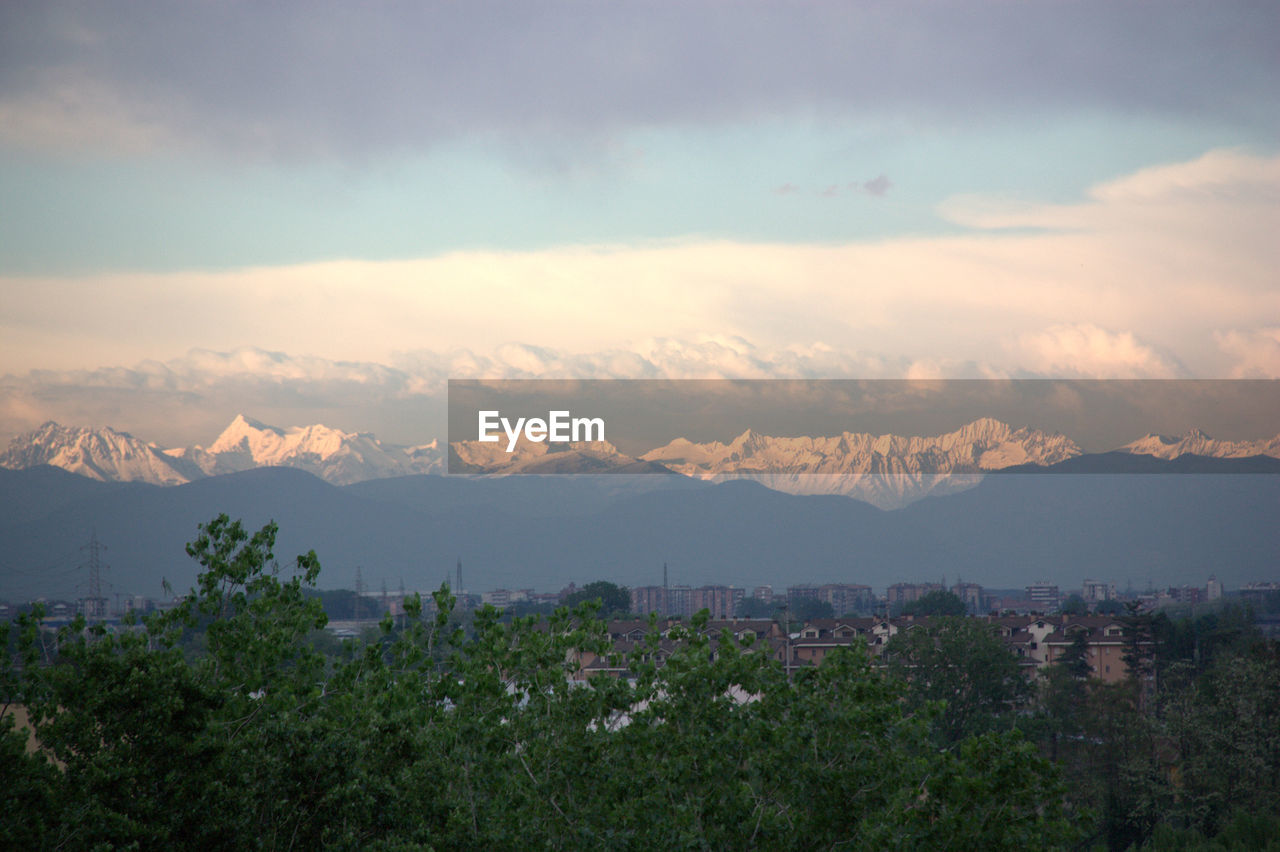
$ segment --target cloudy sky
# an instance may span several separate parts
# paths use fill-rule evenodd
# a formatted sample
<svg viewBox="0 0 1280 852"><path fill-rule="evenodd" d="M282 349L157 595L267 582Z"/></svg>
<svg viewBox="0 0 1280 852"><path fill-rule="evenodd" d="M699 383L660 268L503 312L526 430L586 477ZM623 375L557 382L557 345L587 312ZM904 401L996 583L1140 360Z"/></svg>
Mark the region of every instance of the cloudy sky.
<svg viewBox="0 0 1280 852"><path fill-rule="evenodd" d="M239 411L282 426L320 421L406 443L434 438L440 396L448 377L1280 377L1280 7L1273 2L681 2L249 3L8 2L0 4L0 442L43 421L114 426L166 445L206 443Z"/></svg>

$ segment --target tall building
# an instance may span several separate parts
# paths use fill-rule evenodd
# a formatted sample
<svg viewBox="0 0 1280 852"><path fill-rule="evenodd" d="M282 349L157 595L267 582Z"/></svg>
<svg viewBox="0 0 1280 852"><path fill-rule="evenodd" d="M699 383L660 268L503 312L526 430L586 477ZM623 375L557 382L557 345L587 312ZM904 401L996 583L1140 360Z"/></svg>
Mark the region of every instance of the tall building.
<svg viewBox="0 0 1280 852"><path fill-rule="evenodd" d="M739 603L743 598L745 593L743 589L730 586L710 585L691 590L689 595L690 599L690 614L698 612L705 609L709 610L712 619L723 620L735 617Z"/></svg>
<svg viewBox="0 0 1280 852"><path fill-rule="evenodd" d="M1221 582L1216 579L1216 576L1211 576L1208 580L1206 586L1206 600L1212 601L1222 598L1223 590Z"/></svg>
<svg viewBox="0 0 1280 852"><path fill-rule="evenodd" d="M1061 605L1062 597L1058 586L1044 581L1025 586L1026 598L1034 604L1039 611L1047 612L1058 609Z"/></svg>
<svg viewBox="0 0 1280 852"><path fill-rule="evenodd" d="M887 602L891 609L899 607L917 600L930 592L946 590L943 584L937 583L896 583L889 586L887 590Z"/></svg>
<svg viewBox="0 0 1280 852"><path fill-rule="evenodd" d="M666 610L665 615L682 617L687 618L697 611L692 608L692 589L686 585L674 585L666 588Z"/></svg>
<svg viewBox="0 0 1280 852"><path fill-rule="evenodd" d="M974 615L986 612L987 608L986 596L981 584L958 582L949 590L963 601L969 614Z"/></svg>
<svg viewBox="0 0 1280 852"><path fill-rule="evenodd" d="M819 599L830 604L835 615L840 616L873 612L875 608L875 599L870 586L856 584L826 584L818 588Z"/></svg>
<svg viewBox="0 0 1280 852"><path fill-rule="evenodd" d="M1177 587L1170 587L1167 591L1168 596L1175 602L1185 604L1197 604L1206 601L1206 589L1199 586L1184 585Z"/></svg>
<svg viewBox="0 0 1280 852"><path fill-rule="evenodd" d="M1082 597L1087 603L1094 604L1105 601L1118 599L1115 583L1085 579L1082 588Z"/></svg>
<svg viewBox="0 0 1280 852"><path fill-rule="evenodd" d="M665 586L639 586L631 588L630 592L631 602L631 612L641 616L646 616L653 612L663 616L667 615L667 598Z"/></svg>
<svg viewBox="0 0 1280 852"><path fill-rule="evenodd" d="M787 587L787 595L788 601L793 601L806 598L817 600L821 600L820 587L812 584L798 584Z"/></svg>

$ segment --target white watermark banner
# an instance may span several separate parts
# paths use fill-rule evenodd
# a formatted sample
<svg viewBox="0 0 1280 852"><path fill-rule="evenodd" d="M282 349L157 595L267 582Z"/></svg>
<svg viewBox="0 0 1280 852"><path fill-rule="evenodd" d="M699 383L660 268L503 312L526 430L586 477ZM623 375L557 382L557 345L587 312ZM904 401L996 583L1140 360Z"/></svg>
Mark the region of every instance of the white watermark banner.
<svg viewBox="0 0 1280 852"><path fill-rule="evenodd" d="M453 380L449 381L449 473L678 473L707 477L739 475L945 475L1005 472L1129 473L1280 473L1280 381L1264 380Z"/></svg>

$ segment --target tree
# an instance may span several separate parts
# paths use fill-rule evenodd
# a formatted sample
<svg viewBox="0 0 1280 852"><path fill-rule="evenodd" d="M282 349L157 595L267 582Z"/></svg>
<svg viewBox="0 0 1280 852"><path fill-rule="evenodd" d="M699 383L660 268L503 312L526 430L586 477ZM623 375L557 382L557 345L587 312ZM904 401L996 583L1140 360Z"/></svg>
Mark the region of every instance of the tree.
<svg viewBox="0 0 1280 852"><path fill-rule="evenodd" d="M567 595L561 603L572 609L584 602L599 600L601 607L599 613L601 618L606 618L624 616L630 612L631 602L629 591L626 586L620 586L607 581L594 581Z"/></svg>
<svg viewBox="0 0 1280 852"><path fill-rule="evenodd" d="M739 603L736 610L736 614L739 618L762 619L772 618L778 608L773 604L754 597L744 597Z"/></svg>
<svg viewBox="0 0 1280 852"><path fill-rule="evenodd" d="M922 708L931 702L945 702L938 726L946 742L954 743L970 735L1012 726L1016 711L1029 696L1029 687L1016 658L986 621L962 617L940 617L929 622L898 631L885 650L891 671L909 683L908 699L913 706Z"/></svg>
<svg viewBox="0 0 1280 852"><path fill-rule="evenodd" d="M1108 599L1098 603L1095 612L1099 615L1118 615L1125 612L1125 605L1118 600Z"/></svg>
<svg viewBox="0 0 1280 852"><path fill-rule="evenodd" d="M1087 681L1092 675L1093 670L1088 658L1090 649L1088 638L1090 631L1086 629L1074 629L1072 633L1072 641L1055 663L1073 679L1079 682Z"/></svg>
<svg viewBox="0 0 1280 852"><path fill-rule="evenodd" d="M1041 733L1048 741L1051 760L1058 761L1062 739L1078 740L1083 726L1082 713L1088 698L1088 682L1093 672L1088 659L1088 629L1074 630L1071 643L1060 657L1045 671L1040 687Z"/></svg>
<svg viewBox="0 0 1280 852"><path fill-rule="evenodd" d="M962 599L953 593L945 590L935 590L927 593L916 600L908 603L903 607L902 614L907 615L932 616L965 616L968 610Z"/></svg>
<svg viewBox="0 0 1280 852"><path fill-rule="evenodd" d="M1140 601L1130 601L1125 604L1125 614L1121 617L1123 642L1122 659L1127 668L1129 683L1134 692L1139 707L1145 706L1150 678L1155 669L1155 650L1153 618L1150 613L1142 611Z"/></svg>
<svg viewBox="0 0 1280 852"><path fill-rule="evenodd" d="M374 641L346 644L340 659L325 662L309 638L326 620L311 589L320 569L314 553L301 556L286 576L273 560L274 523L253 534L220 515L187 547L202 569L197 585L176 609L116 634L80 622L59 633L52 665L39 665L39 625L24 621L16 644L23 666L0 668L0 687L27 704L42 750L26 756L12 731L0 730L1 803L21 810L0 824L0 846L43 848L343 848L348 849L595 848L1010 848L1063 846L1072 842L1061 779L1015 732L953 738L941 751L937 745L938 704L902 700L913 687L872 668L864 647L839 649L821 666L791 677L750 639L705 636L706 614L661 636L654 617L648 637L624 660L617 659L594 600L546 618L502 619L492 606L476 609L469 634L452 621L454 599L443 586L430 616L416 595L406 600L402 623L385 618ZM603 655L634 676L574 679L585 662ZM206 635L202 653L191 659L181 649L191 632Z"/></svg>
<svg viewBox="0 0 1280 852"><path fill-rule="evenodd" d="M834 609L830 603L816 598L800 597L788 598L787 606L789 620L802 622L820 618L834 618Z"/></svg>
<svg viewBox="0 0 1280 852"><path fill-rule="evenodd" d="M1232 812L1279 813L1280 797L1280 647L1273 644L1249 653L1219 657L1207 671L1192 679L1169 678L1173 685L1165 690L1163 714L1170 735L1179 746L1176 770L1181 786L1177 809L1185 824L1214 836L1230 821Z"/></svg>
<svg viewBox="0 0 1280 852"><path fill-rule="evenodd" d="M1081 595L1073 593L1064 600L1060 608L1060 613L1071 615L1086 615L1089 611L1087 603Z"/></svg>

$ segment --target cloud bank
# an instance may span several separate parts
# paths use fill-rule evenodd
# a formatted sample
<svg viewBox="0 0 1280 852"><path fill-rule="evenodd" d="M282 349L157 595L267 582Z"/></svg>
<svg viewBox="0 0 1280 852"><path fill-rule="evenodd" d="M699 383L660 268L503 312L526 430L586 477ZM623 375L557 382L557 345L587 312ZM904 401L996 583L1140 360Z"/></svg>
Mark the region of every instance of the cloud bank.
<svg viewBox="0 0 1280 852"><path fill-rule="evenodd" d="M387 2L373 6L294 0L248 9L236 3L176 4L156 0L122 5L21 0L0 5L0 139L35 149L182 147L268 157L339 153L345 157L433 144L461 137L489 137L520 150L539 138L608 148L610 136L628 127L751 120L767 115L899 110L961 124L1030 112L1093 109L1219 118L1274 129L1273 93L1280 88L1280 62L1274 49L1275 13L1269 4L1240 1L1147 3L1095 0L1064 5L951 2L728 4L707 0L649 3Z"/></svg>
<svg viewBox="0 0 1280 852"><path fill-rule="evenodd" d="M404 261L340 261L226 271L0 278L7 304L0 325L0 360L12 373L175 359L193 347L225 353L250 348L317 355L333 362L393 363L396 354L418 350L490 353L513 341L561 353L636 352L643 341L741 338L773 353L825 346L833 353L868 352L913 363L931 359L996 364L1005 369L1097 374L1110 362L1119 373L1216 377L1267 369L1265 330L1280 326L1280 292L1274 280L1280 257L1273 230L1280 201L1280 157L1217 150L1195 160L1153 168L1097 186L1080 203L1032 204L1000 198L954 198L940 211L964 230L950 235L840 244L781 244L707 240L563 247L524 252L464 251ZM608 369L593 360L582 369Z"/></svg>

